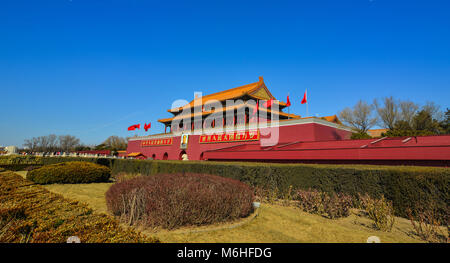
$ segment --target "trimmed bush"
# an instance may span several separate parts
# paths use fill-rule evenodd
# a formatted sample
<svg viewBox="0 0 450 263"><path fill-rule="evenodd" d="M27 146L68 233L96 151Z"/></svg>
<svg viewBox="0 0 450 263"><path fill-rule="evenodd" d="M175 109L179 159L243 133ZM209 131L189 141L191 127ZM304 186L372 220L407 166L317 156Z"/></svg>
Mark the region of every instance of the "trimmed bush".
<svg viewBox="0 0 450 263"><path fill-rule="evenodd" d="M84 157L45 157L26 155L27 156L17 155L11 155L9 156L0 156L0 167L15 171L19 170L23 170L30 166L39 167L47 165L65 162L81 161L94 163L106 166L106 167L111 168L113 164L114 159L106 158Z"/></svg>
<svg viewBox="0 0 450 263"><path fill-rule="evenodd" d="M10 155L8 156L0 156L0 167L7 168L5 169L16 171L20 170L24 170L26 167L35 166L41 166L42 161L40 157L30 156L14 155Z"/></svg>
<svg viewBox="0 0 450 263"><path fill-rule="evenodd" d="M372 137L365 132L361 133L363 132L359 132L357 133L353 133L350 138L353 139L357 140L358 139L371 139Z"/></svg>
<svg viewBox="0 0 450 263"><path fill-rule="evenodd" d="M18 175L11 172L2 172L0 176L0 243L65 243L68 237L73 236L79 237L82 243L110 243L159 242L157 238L147 237L130 228L122 228L114 218L105 214L94 213L87 205L74 201L68 200L57 194L51 193L41 186L34 184Z"/></svg>
<svg viewBox="0 0 450 263"><path fill-rule="evenodd" d="M121 220L129 224L141 224L147 226L171 229L183 226L196 225L203 225L232 220L248 216L253 210L252 202L254 198L252 188L239 181L214 175L192 174L159 174L154 176L138 177L112 185L106 194L106 198L108 210L113 214L121 217Z"/></svg>
<svg viewBox="0 0 450 263"><path fill-rule="evenodd" d="M86 162L65 162L63 163L53 164L44 166L40 168L32 170L27 174L27 179L39 184L66 183L72 184L79 183L83 183L106 182L109 180L111 172L110 169L104 166L92 163Z"/></svg>

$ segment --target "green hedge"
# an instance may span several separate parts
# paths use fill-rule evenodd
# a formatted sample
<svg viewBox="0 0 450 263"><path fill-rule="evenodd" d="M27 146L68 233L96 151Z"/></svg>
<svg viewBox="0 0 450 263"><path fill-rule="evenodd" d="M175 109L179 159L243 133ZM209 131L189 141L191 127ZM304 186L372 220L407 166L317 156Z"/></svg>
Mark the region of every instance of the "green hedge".
<svg viewBox="0 0 450 263"><path fill-rule="evenodd" d="M31 166L36 167L53 164L72 161L81 161L94 163L103 165L108 167L112 167L110 160L113 159L103 158L96 158L74 157L43 157L27 155L28 156L16 155L11 155L9 156L0 156L0 167L7 168L5 169L16 171L25 169Z"/></svg>
<svg viewBox="0 0 450 263"><path fill-rule="evenodd" d="M212 162L191 161L187 162L175 161L119 160L114 160L112 168L113 175L121 172L130 173L139 173L143 175L149 175L161 173L200 173L213 174L240 180L253 186L277 190L281 196L291 187L299 189L307 189L311 188L326 192L341 192L355 196L359 193L365 193L377 198L383 195L393 202L396 215L407 217L406 208L414 208L419 204L426 204L435 203L441 215L448 215L448 209L450 189L450 169L434 167L386 166L352 165L329 165L293 164L240 163Z"/></svg>
<svg viewBox="0 0 450 263"><path fill-rule="evenodd" d="M98 163L110 167L113 175L120 173L138 173L144 175L150 175L162 173L197 173L212 174L236 179L253 186L275 189L282 195L291 187L302 189L312 188L325 192L341 192L353 195L360 193L365 193L377 198L383 195L393 202L396 214L406 218L406 208L414 208L418 204L425 204L434 203L442 215L448 215L448 209L450 189L450 168L426 167L395 166L345 165L284 164L252 163L237 162L173 161L109 159L105 158L75 158L78 160ZM75 159L71 157L41 157L40 163L60 162Z"/></svg>
<svg viewBox="0 0 450 263"><path fill-rule="evenodd" d="M42 160L40 160L40 157L30 156L12 155L8 155L10 156L0 156L0 167L15 171L22 170L30 166L35 166L40 165L41 162L42 164Z"/></svg>
<svg viewBox="0 0 450 263"><path fill-rule="evenodd" d="M106 182L110 179L111 171L108 167L92 163L86 162L64 162L62 163L47 165L40 168L30 171L27 175L27 179L39 184L66 183L83 183Z"/></svg>

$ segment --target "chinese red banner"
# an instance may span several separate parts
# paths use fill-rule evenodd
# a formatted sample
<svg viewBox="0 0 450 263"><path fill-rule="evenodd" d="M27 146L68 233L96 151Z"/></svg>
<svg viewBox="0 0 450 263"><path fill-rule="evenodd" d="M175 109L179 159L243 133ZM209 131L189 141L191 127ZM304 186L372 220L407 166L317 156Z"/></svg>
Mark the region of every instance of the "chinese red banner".
<svg viewBox="0 0 450 263"><path fill-rule="evenodd" d="M214 143L231 142L252 141L259 140L259 133L258 129L253 131L248 131L236 132L220 134L205 135L201 135L199 139L199 143Z"/></svg>
<svg viewBox="0 0 450 263"><path fill-rule="evenodd" d="M171 138L162 138L164 139L159 139L145 140L141 141L141 145L142 147L155 146L161 146L172 145L173 139Z"/></svg>

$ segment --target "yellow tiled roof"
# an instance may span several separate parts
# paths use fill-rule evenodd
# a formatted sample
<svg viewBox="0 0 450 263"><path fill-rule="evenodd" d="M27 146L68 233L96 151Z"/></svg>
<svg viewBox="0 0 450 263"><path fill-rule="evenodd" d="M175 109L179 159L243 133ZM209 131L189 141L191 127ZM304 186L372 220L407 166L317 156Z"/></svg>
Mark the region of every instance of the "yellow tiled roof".
<svg viewBox="0 0 450 263"><path fill-rule="evenodd" d="M300 119L318 118L331 122L338 124L341 124L342 126L342 123L338 118L336 115L330 115L332 116L316 117L304 117Z"/></svg>
<svg viewBox="0 0 450 263"><path fill-rule="evenodd" d="M378 137L382 135L382 133L386 133L389 129L385 128L383 129L372 129L367 131L367 134L373 137Z"/></svg>
<svg viewBox="0 0 450 263"><path fill-rule="evenodd" d="M342 123L338 118L336 115L331 115L333 116L328 116L320 117L323 119L327 121L339 124L343 124Z"/></svg>
<svg viewBox="0 0 450 263"><path fill-rule="evenodd" d="M192 107L195 105L204 105L207 101L211 100L215 100L222 101L229 99L233 99L241 97L245 95L248 95L257 99L265 99L253 94L252 93L263 87L271 99L275 99L265 85L263 79L263 77L259 77L259 81L257 82L238 87L226 90L211 94L200 97L193 100L188 104L178 108L169 109L168 112L176 113L181 111L183 107ZM280 101L279 104L284 107L286 104Z"/></svg>
<svg viewBox="0 0 450 263"><path fill-rule="evenodd" d="M134 153L130 153L126 156L133 157L135 157L143 154L140 152L132 152Z"/></svg>

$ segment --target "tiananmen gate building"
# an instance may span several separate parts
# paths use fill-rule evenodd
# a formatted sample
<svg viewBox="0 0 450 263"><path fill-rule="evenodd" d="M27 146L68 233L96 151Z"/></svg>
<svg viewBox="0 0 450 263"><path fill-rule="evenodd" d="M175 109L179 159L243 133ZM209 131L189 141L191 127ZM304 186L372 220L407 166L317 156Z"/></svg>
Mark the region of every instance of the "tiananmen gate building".
<svg viewBox="0 0 450 263"><path fill-rule="evenodd" d="M335 115L322 117L305 117L285 112L287 103L278 100L270 93L261 76L257 82L196 98L182 107L166 110L173 116L157 120L165 126L165 133L129 138L127 152L128 157L144 159L150 158L160 160L179 160L183 159L194 160L237 161L280 162L329 163L399 164L448 166L450 159L450 135L367 139L363 140L350 140L352 129L343 125Z"/></svg>

